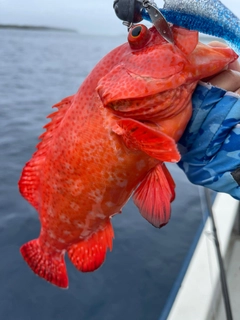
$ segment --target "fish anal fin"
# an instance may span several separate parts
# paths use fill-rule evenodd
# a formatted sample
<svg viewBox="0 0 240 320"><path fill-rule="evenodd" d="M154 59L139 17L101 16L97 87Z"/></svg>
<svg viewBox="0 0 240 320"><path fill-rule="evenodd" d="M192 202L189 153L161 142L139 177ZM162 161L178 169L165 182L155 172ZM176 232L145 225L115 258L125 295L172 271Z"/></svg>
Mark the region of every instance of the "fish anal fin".
<svg viewBox="0 0 240 320"><path fill-rule="evenodd" d="M43 278L49 282L59 287L64 288L68 288L68 279L66 267L63 253L59 252L54 253L44 252L42 249L38 239L35 239L23 245L20 249L20 251L24 259L27 263L34 273Z"/></svg>
<svg viewBox="0 0 240 320"><path fill-rule="evenodd" d="M149 222L156 227L159 228L167 224L170 218L171 212L171 207L170 203L174 200L175 196L175 184L169 172L164 164L160 164L151 170L140 184L134 193L133 198L134 202L138 208L142 216Z"/></svg>
<svg viewBox="0 0 240 320"><path fill-rule="evenodd" d="M59 103L53 106L58 108L58 111L48 116L53 120L44 127L47 130L38 138L42 140L37 146L38 150L34 153L32 157L26 164L23 169L21 177L19 181L19 186L20 192L24 198L38 210L39 202L38 190L39 184L39 176L41 173L42 165L44 164L46 149L53 136L55 130L56 130L72 102L73 96L71 96L64 99Z"/></svg>
<svg viewBox="0 0 240 320"><path fill-rule="evenodd" d="M78 270L84 272L89 272L93 271L97 269L102 265L104 261L106 256L107 248L112 250L112 240L114 236L113 229L110 221L108 221L104 229L100 230L93 234L90 238L85 241L80 242L71 246L68 250L68 255L71 261Z"/></svg>
<svg viewBox="0 0 240 320"><path fill-rule="evenodd" d="M180 155L177 149L177 146L174 140L170 137L162 132L135 120L131 119L120 119L113 125L112 130L117 134L121 136L126 146L130 149L136 150L140 150L152 157L163 162L165 161L170 162L178 162L180 159Z"/></svg>

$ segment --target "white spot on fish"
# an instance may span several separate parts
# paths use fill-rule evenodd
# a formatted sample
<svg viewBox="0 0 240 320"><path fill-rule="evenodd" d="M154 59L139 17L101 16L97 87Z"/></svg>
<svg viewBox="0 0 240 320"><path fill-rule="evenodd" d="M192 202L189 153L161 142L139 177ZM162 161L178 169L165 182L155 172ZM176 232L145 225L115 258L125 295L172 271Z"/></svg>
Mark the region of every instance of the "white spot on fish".
<svg viewBox="0 0 240 320"><path fill-rule="evenodd" d="M63 243L65 243L65 240L61 238L58 238L58 242Z"/></svg>
<svg viewBox="0 0 240 320"><path fill-rule="evenodd" d="M115 176L111 176L111 174L108 179L109 182L113 182L115 180Z"/></svg>
<svg viewBox="0 0 240 320"><path fill-rule="evenodd" d="M96 215L94 211L90 211L88 214L88 216L94 218Z"/></svg>
<svg viewBox="0 0 240 320"><path fill-rule="evenodd" d="M56 237L52 230L48 230L48 234L50 238L55 239L56 239Z"/></svg>
<svg viewBox="0 0 240 320"><path fill-rule="evenodd" d="M66 162L64 165L65 166L65 170L66 168L69 173L73 173L74 171L74 170L71 165L72 164L70 164Z"/></svg>
<svg viewBox="0 0 240 320"><path fill-rule="evenodd" d="M116 184L117 186L122 187L126 187L128 183L128 180L118 180Z"/></svg>
<svg viewBox="0 0 240 320"><path fill-rule="evenodd" d="M96 217L101 219L105 219L107 217L102 213L98 213L97 212Z"/></svg>
<svg viewBox="0 0 240 320"><path fill-rule="evenodd" d="M86 237L92 232L86 229L85 231L84 229L80 236L81 237Z"/></svg>
<svg viewBox="0 0 240 320"><path fill-rule="evenodd" d="M54 183L53 182L52 187L55 191L56 190L58 189L58 185Z"/></svg>
<svg viewBox="0 0 240 320"><path fill-rule="evenodd" d="M112 202L110 201L108 201L107 203L106 201L106 206L110 208L116 205Z"/></svg>
<svg viewBox="0 0 240 320"><path fill-rule="evenodd" d="M81 223L77 221L74 221L73 223L75 226L76 227L79 229L81 229L85 227L85 224Z"/></svg>
<svg viewBox="0 0 240 320"><path fill-rule="evenodd" d="M71 201L70 206L74 211L79 211L80 207L77 203L73 202L72 203Z"/></svg>
<svg viewBox="0 0 240 320"><path fill-rule="evenodd" d="M136 168L139 172L140 171L144 168L145 164L145 161L143 160L141 160L137 162L136 164Z"/></svg>
<svg viewBox="0 0 240 320"><path fill-rule="evenodd" d="M70 231L66 230L64 230L63 233L65 235L70 235L72 233Z"/></svg>
<svg viewBox="0 0 240 320"><path fill-rule="evenodd" d="M72 180L71 186L70 187L70 191L72 195L76 197L76 196L80 196L84 188L84 186L81 179L77 179L79 180Z"/></svg>
<svg viewBox="0 0 240 320"><path fill-rule="evenodd" d="M64 214L60 214L59 217L60 220L65 223L70 224L70 221L68 217L66 217L68 216Z"/></svg>
<svg viewBox="0 0 240 320"><path fill-rule="evenodd" d="M50 217L54 217L55 214L53 209L50 207L49 207L47 211L47 213Z"/></svg>

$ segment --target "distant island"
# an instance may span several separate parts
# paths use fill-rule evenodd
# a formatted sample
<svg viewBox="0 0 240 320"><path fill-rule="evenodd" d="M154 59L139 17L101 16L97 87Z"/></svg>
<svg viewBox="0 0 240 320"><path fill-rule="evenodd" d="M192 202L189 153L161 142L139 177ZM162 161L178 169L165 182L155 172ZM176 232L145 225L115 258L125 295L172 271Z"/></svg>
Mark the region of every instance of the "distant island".
<svg viewBox="0 0 240 320"><path fill-rule="evenodd" d="M0 29L15 29L32 30L49 31L54 31L69 32L73 32L77 33L77 31L73 29L64 28L52 27L44 26L40 26L22 25L6 25L0 24Z"/></svg>

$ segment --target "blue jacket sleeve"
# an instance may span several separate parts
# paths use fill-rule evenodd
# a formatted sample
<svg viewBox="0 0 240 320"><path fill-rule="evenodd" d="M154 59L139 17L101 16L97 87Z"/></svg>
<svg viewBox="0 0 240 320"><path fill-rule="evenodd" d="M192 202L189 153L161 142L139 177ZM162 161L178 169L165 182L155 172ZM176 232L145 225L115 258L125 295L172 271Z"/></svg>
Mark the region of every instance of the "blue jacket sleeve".
<svg viewBox="0 0 240 320"><path fill-rule="evenodd" d="M178 164L184 171L191 182L195 184L201 185L219 192L224 192L229 194L235 198L240 199L240 109L240 96L231 92L226 92L225 90L200 82L195 91L192 98L193 108L193 115L182 137L179 142L179 149L182 156L181 160Z"/></svg>

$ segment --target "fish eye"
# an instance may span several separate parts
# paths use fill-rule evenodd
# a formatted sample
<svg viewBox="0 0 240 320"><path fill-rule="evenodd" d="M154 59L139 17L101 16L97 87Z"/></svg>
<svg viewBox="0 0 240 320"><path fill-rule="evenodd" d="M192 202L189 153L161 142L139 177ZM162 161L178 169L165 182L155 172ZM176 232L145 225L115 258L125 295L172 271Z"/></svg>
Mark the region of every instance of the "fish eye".
<svg viewBox="0 0 240 320"><path fill-rule="evenodd" d="M150 33L148 29L145 25L139 24L140 25L136 25L131 28L128 35L128 41L132 49L139 49L143 47L148 41L150 37Z"/></svg>
<svg viewBox="0 0 240 320"><path fill-rule="evenodd" d="M137 26L131 30L131 36L134 37L134 38L139 36L141 32L142 28L142 26L138 25L140 26Z"/></svg>

